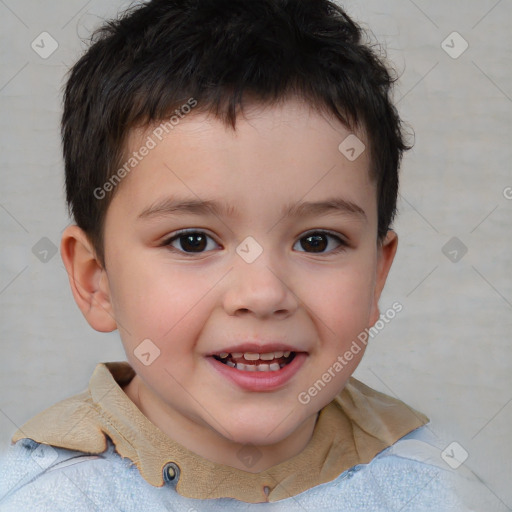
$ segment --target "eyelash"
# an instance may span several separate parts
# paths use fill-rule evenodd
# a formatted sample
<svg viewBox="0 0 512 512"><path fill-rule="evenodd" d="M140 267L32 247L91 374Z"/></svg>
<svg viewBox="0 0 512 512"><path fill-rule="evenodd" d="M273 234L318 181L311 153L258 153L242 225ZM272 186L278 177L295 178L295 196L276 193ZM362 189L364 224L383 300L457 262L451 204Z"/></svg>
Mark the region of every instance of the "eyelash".
<svg viewBox="0 0 512 512"><path fill-rule="evenodd" d="M204 231L196 230L180 230L164 241L161 245L162 247L166 247L170 250L191 257L195 255L203 254L210 251L194 252L187 252L175 248L171 246L172 242L181 238L187 235L198 235L196 234L204 235L213 240L213 238ZM345 240L329 231L323 230L313 230L300 237L298 241L314 235L325 235L335 239L341 246L328 252L317 252L297 251L299 252L303 252L307 254L319 254L323 255L328 254L328 255L337 254L345 250L349 245Z"/></svg>

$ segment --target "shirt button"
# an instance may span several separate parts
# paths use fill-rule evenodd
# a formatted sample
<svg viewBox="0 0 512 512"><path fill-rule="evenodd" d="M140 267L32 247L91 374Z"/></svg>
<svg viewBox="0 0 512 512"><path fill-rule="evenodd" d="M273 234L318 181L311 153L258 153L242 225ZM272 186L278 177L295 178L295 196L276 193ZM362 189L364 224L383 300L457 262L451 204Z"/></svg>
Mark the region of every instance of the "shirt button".
<svg viewBox="0 0 512 512"><path fill-rule="evenodd" d="M180 469L178 465L172 462L169 462L164 466L163 471L163 475L164 479L166 482L176 484L179 479L180 473Z"/></svg>

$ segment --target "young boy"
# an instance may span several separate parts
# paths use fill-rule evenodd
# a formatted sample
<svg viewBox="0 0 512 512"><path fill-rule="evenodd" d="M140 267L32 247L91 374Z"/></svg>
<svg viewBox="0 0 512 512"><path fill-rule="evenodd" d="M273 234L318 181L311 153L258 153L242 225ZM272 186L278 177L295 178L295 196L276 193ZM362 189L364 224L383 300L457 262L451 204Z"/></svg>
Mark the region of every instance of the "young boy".
<svg viewBox="0 0 512 512"><path fill-rule="evenodd" d="M62 129L68 204L76 222L63 232L61 251L75 300L91 327L104 333L118 329L129 362L98 363L86 391L54 405L27 422L15 433L0 468L0 510L129 510L162 511L226 510L425 511L470 510L456 489L456 479L437 449L428 444L427 418L400 401L373 390L351 377L362 358L370 329L382 317L378 302L397 248L397 235L390 229L396 206L399 164L405 148L400 119L390 100L391 77L383 62L362 41L361 29L337 6L327 0L229 0L151 0L104 26L86 54L73 67L66 87ZM395 303L388 313L400 311L401 304Z"/></svg>

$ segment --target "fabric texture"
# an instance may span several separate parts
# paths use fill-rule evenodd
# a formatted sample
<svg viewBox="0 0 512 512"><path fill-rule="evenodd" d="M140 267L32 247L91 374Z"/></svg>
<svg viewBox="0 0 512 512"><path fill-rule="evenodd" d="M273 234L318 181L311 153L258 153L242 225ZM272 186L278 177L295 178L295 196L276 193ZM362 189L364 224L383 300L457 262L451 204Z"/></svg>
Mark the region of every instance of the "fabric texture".
<svg viewBox="0 0 512 512"><path fill-rule="evenodd" d="M136 374L127 362L99 363L91 378L88 390L58 403L34 417L21 427L12 438L14 442L27 438L47 445L94 454L105 452L109 438L114 444L117 452L134 463L149 484L160 487L164 485L163 468L171 462L179 466L180 476L176 488L178 493L190 498L203 499L228 497L254 503L278 501L293 496L314 486L331 481L353 466L370 462L376 455L413 430L427 423L429 418L400 401L374 390L352 378L334 400L320 411L311 440L301 454L259 473L252 473L206 460L171 439L146 418L122 389Z"/></svg>
<svg viewBox="0 0 512 512"><path fill-rule="evenodd" d="M103 454L84 456L82 452L49 447L27 439L19 440L0 460L0 512L22 512L26 511L51 512L61 511L72 512L84 511L127 512L133 511L158 512L170 511L183 512L259 511L280 512L328 511L363 512L491 512L493 508L478 504L472 499L459 497L458 489L473 489L474 482L465 479L448 468L422 461L428 451L428 458L439 458L439 451L422 440L426 427L421 427L377 456L368 464L358 465L344 472L333 481L315 486L300 494L277 502L253 504L230 498L223 498L199 500L180 495L171 481L160 487L151 486L142 477L134 464L118 455L113 444L109 442L107 450ZM397 452L408 452L398 455L393 453L394 448Z"/></svg>
<svg viewBox="0 0 512 512"><path fill-rule="evenodd" d="M353 378L334 400L320 411L312 438L304 450L295 457L260 473L252 473L208 461L170 439L144 416L122 389L133 377L134 371L126 362L116 363L100 363L95 369L87 391L58 403L33 418L19 429L12 438L13 443L0 458L0 512L45 511L185 511L264 510L281 512L302 511L414 511L459 512L493 510L485 505L480 506L473 493L479 487L473 475L461 468L454 472L441 458L442 443L429 433L426 417L399 401L376 391Z"/></svg>

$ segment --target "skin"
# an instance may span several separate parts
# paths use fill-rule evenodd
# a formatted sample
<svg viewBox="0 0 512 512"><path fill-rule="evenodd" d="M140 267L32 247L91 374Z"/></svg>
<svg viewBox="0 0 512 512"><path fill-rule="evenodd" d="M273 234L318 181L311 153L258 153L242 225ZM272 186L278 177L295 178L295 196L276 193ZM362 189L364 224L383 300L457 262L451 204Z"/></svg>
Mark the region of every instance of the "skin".
<svg viewBox="0 0 512 512"><path fill-rule="evenodd" d="M207 459L251 472L259 472L299 454L311 438L319 411L340 392L365 353L363 349L307 404L299 403L298 394L308 390L364 330L379 320L378 302L397 248L397 235L391 230L382 244L377 243L377 215L376 186L369 176L369 150L351 163L337 148L351 132L339 122L314 111L299 101L290 99L277 107L255 106L238 119L235 133L211 116L192 112L123 179L107 211L105 226L105 268L100 264L85 233L75 225L67 228L62 237L61 252L76 302L91 326L102 333L118 329L128 360L137 374L124 391L148 419L174 440ZM265 340L283 340L309 354L303 366L283 388L268 392L247 392L221 376L211 367L205 355L253 338ZM213 198L237 208L241 216L190 215L161 215L139 220L138 215L158 201L175 195L196 199ZM323 200L334 196L356 203L366 216L344 213L284 219L280 211L286 204ZM193 252L182 238L163 245L178 229L193 228L208 235L199 252ZM146 367L133 353L144 339L149 339L160 349L160 356ZM246 263L235 250L250 235L264 250L254 262ZM255 445L261 458L249 469L236 454L246 444ZM319 253L306 235L326 229L347 242L346 246L330 236L321 237ZM138 150L152 130L130 134L129 151ZM368 146L363 134L357 135Z"/></svg>

